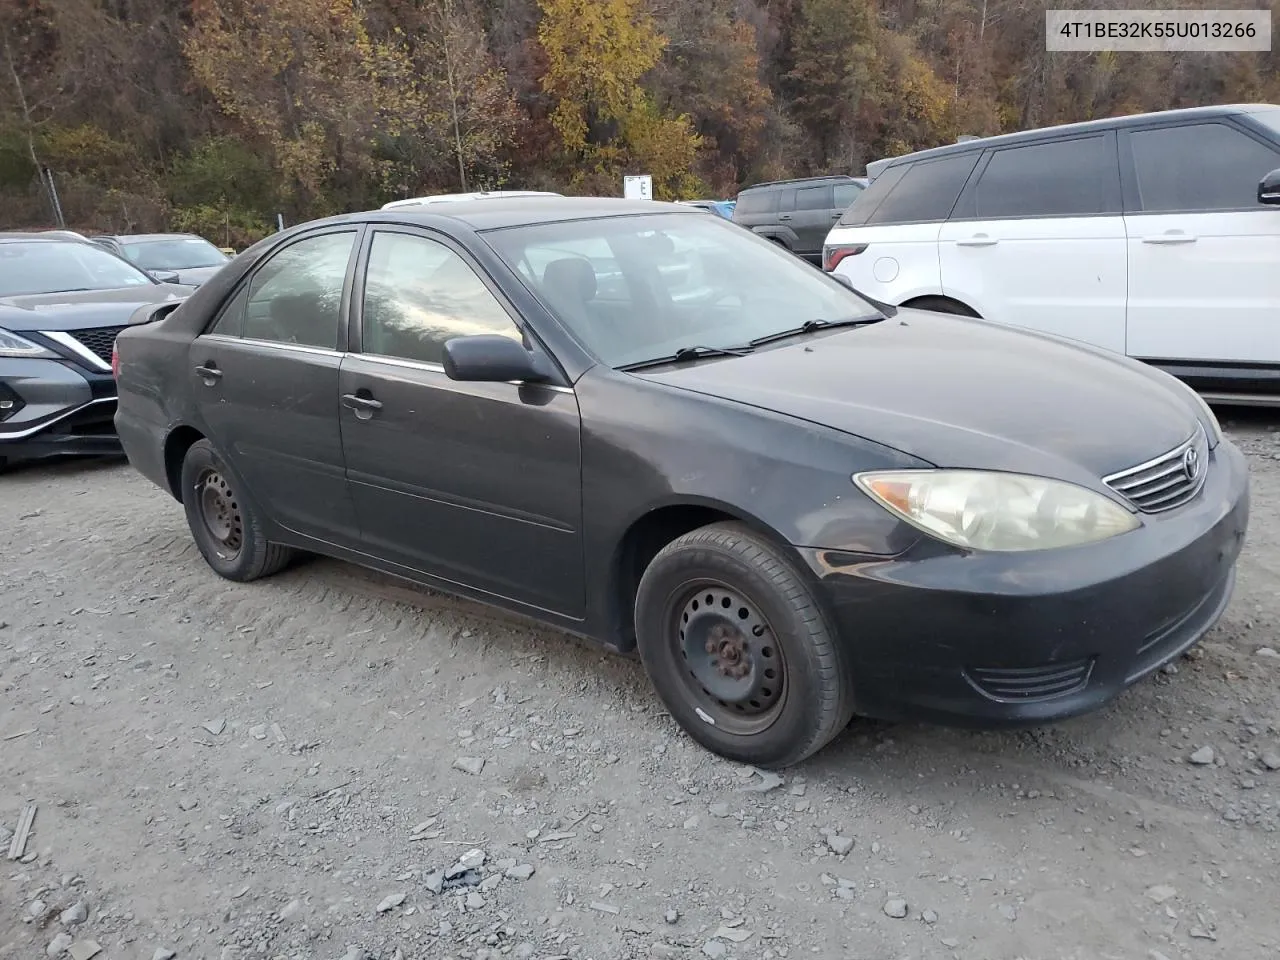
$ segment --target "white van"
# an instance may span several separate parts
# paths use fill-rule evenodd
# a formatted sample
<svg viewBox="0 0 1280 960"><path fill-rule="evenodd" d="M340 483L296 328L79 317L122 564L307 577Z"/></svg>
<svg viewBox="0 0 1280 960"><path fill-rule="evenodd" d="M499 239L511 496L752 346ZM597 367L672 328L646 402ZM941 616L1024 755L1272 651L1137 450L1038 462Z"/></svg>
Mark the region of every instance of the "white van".
<svg viewBox="0 0 1280 960"><path fill-rule="evenodd" d="M824 247L824 269L847 278L856 289L885 302L973 316L1077 339L1152 363L1180 377L1214 400L1280 404L1280 106L1257 104L1177 110L1061 126L968 141L868 165L871 183L830 231Z"/></svg>

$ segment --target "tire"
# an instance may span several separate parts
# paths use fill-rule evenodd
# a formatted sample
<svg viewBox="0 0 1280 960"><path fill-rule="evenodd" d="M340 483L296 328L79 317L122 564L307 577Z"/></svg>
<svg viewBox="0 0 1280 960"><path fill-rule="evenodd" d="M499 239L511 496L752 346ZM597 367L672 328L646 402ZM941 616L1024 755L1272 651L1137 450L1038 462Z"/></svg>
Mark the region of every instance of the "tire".
<svg viewBox="0 0 1280 960"><path fill-rule="evenodd" d="M214 446L206 439L200 439L189 448L183 459L181 481L182 502L195 543L211 568L222 577L237 582L247 582L279 572L293 559L294 553L291 549L268 541L263 534L263 525L256 507L236 489L236 481Z"/></svg>
<svg viewBox="0 0 1280 960"><path fill-rule="evenodd" d="M659 551L642 576L637 595L635 621L639 654L653 685L671 715L695 741L722 757L768 769L797 764L823 747L849 724L853 714L851 682L847 663L819 605L798 570L770 541L737 523L716 523L684 534Z"/></svg>

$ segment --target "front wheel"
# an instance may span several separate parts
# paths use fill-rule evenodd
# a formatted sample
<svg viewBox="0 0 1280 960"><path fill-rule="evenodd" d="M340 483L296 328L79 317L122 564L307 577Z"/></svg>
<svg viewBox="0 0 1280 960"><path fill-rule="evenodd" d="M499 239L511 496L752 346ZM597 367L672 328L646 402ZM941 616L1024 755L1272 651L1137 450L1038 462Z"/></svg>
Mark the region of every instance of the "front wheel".
<svg viewBox="0 0 1280 960"><path fill-rule="evenodd" d="M215 447L205 438L193 444L186 453L182 467L182 500L189 525L198 549L215 572L229 580L247 582L278 572L293 558L293 550L265 540L262 522L255 508L237 487L236 482Z"/></svg>
<svg viewBox="0 0 1280 960"><path fill-rule="evenodd" d="M853 711L847 663L810 589L786 557L772 543L742 525L718 522L683 535L661 550L646 570L639 585L635 616L639 653L655 689L676 721L701 745L726 758L770 769L797 763L821 749L849 723Z"/></svg>

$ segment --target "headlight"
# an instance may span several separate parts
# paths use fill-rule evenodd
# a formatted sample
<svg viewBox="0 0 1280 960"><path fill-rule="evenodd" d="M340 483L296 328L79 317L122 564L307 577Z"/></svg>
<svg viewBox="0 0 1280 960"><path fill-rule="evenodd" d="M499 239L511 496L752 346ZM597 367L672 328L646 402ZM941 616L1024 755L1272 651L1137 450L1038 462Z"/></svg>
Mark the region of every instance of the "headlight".
<svg viewBox="0 0 1280 960"><path fill-rule="evenodd" d="M21 358L48 358L57 359L57 354L40 345L31 342L19 336L4 329L0 329L0 357Z"/></svg>
<svg viewBox="0 0 1280 960"><path fill-rule="evenodd" d="M1106 497L1073 484L1034 476L964 470L924 470L854 474L853 481L883 507L940 540L968 549L988 551L1027 551L1076 546L1105 540L1140 527L1140 521L1127 510Z"/></svg>

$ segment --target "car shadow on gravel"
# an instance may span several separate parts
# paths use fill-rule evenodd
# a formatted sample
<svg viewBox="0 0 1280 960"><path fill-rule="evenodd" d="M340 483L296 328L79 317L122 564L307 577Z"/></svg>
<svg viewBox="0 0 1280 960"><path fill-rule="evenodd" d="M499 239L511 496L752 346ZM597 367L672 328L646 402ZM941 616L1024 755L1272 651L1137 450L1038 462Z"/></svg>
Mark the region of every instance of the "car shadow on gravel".
<svg viewBox="0 0 1280 960"><path fill-rule="evenodd" d="M123 455L98 457L64 457L24 461L12 464L0 464L0 478L40 478L43 474L51 482L88 475L129 465L128 460ZM0 448L0 460L4 451Z"/></svg>

